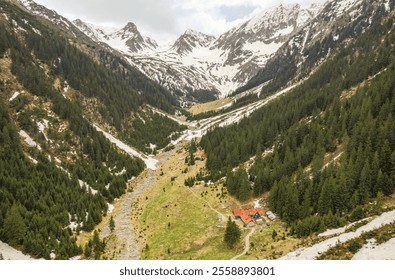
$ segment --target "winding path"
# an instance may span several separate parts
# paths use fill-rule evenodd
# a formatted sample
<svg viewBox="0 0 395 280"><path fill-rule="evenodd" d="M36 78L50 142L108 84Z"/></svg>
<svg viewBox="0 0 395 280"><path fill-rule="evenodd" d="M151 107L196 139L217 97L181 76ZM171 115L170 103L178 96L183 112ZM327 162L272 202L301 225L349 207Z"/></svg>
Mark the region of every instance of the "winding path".
<svg viewBox="0 0 395 280"><path fill-rule="evenodd" d="M251 229L251 230L247 235L244 240L245 244L245 248L243 252L240 254L232 258L231 260L235 260L244 255L247 254L250 249L250 238L255 231L256 230L256 226Z"/></svg>

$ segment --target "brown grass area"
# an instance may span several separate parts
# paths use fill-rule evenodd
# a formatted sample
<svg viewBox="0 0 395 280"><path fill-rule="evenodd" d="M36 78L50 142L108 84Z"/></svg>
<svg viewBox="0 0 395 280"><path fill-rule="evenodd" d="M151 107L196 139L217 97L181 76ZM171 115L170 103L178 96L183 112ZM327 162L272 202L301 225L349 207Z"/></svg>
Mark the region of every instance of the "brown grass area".
<svg viewBox="0 0 395 280"><path fill-rule="evenodd" d="M384 208L388 208L395 207L395 193L389 196L384 198L383 205Z"/></svg>
<svg viewBox="0 0 395 280"><path fill-rule="evenodd" d="M324 157L323 162L324 166L331 163L336 163L340 160L342 155L344 152L346 147L346 143L343 142L343 143L337 146L336 150L332 153L326 153Z"/></svg>
<svg viewBox="0 0 395 280"><path fill-rule="evenodd" d="M349 99L353 96L355 95L359 88L363 87L365 85L366 81L363 81L363 82L356 86L351 88L344 91L343 92L340 97L340 100L344 100Z"/></svg>
<svg viewBox="0 0 395 280"><path fill-rule="evenodd" d="M188 111L194 115L196 115L200 113L204 113L205 112L218 110L221 107L233 101L232 100L231 98L224 98L226 99L221 99L206 103L198 104L193 105Z"/></svg>

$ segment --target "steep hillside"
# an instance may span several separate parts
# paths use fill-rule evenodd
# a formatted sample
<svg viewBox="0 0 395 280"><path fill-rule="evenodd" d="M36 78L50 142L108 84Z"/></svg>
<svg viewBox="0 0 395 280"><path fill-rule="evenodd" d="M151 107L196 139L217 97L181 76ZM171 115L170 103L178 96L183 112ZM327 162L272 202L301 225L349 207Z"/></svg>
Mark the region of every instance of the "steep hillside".
<svg viewBox="0 0 395 280"><path fill-rule="evenodd" d="M178 105L176 101L169 91L147 77L134 67L128 63L120 52L110 47L104 42L92 40L89 32L85 33L81 32L79 28L66 18L49 9L30 0L7 0L36 16L44 25L48 25L59 32L82 51L90 57L99 62L108 69L115 73L129 85L134 93L142 93L142 101L151 105L162 109L168 112L173 112ZM157 44L150 39L143 37L138 33L134 34L136 28L132 22L122 29L114 32L111 36L118 44L122 48L128 48L128 44L132 48L139 48L146 43L153 45ZM110 38L106 35L102 34L103 37ZM143 43L140 39L145 40Z"/></svg>
<svg viewBox="0 0 395 280"><path fill-rule="evenodd" d="M128 63L117 53L107 47L100 46L81 33L71 22L42 6L27 0L23 2L34 15L40 16L18 15L22 19L33 18L44 27L49 27L49 33L43 34L32 32L27 32L29 45L36 53L39 59L50 67L54 74L59 76L59 88L64 89L69 86L78 92L67 97L78 100L84 109L85 115L91 122L97 123L116 134L125 130L125 126L135 119L134 112L142 113L142 105L147 104L165 111L174 113L178 104L168 91L148 78ZM164 139L169 138L172 131L166 131L159 129L159 135ZM145 146L158 144L147 135ZM50 23L57 23L59 18L68 24L56 26ZM168 119L164 118L157 126L161 128L163 123L173 123ZM25 21L21 21L20 26L26 25ZM174 126L175 131L182 128ZM81 63L85 67L78 67ZM73 46L66 44L72 42ZM44 16L44 21L39 19ZM10 1L19 3L21 1ZM74 26L68 29L67 26Z"/></svg>
<svg viewBox="0 0 395 280"><path fill-rule="evenodd" d="M337 52L341 52L343 48L348 46L353 39L363 34L378 20L386 13L394 10L394 2L383 0L372 1L358 0L342 0L338 1L328 1L317 16L287 41L279 50L274 57L270 59L265 67L260 70L248 83L237 90L236 93L242 92L262 84L266 85L262 89L262 93L266 94L275 91L284 86L289 82L299 80L307 77L329 57Z"/></svg>
<svg viewBox="0 0 395 280"><path fill-rule="evenodd" d="M211 171L212 178L217 179L227 175L227 187L230 194L243 201L249 200L252 195L259 196L270 190L270 208L281 216L288 224L293 226L293 233L299 236L303 236L342 224L345 219L353 219L375 211L367 203L383 195L391 195L394 190L394 124L393 120L395 96L394 80L395 54L394 12L374 2L366 5L376 15L361 35L352 37L343 48L329 57L308 79L281 98L232 126L215 129L202 138L201 144L208 155L206 167ZM232 169L249 160L253 165L244 172L242 167L233 173Z"/></svg>
<svg viewBox="0 0 395 280"><path fill-rule="evenodd" d="M66 259L82 253L82 248L76 245L75 235L82 231L90 231L112 208L111 202L125 192L128 182L145 168L143 161L123 153L107 140L91 123L98 123L117 134L117 129L126 134L135 131L140 131L141 127L130 125L128 121L133 120L138 116L148 121L154 120L150 129L155 132L154 138L147 134L144 140L130 136L126 139L137 141L142 148L151 145L162 147L170 140L170 135L181 128L178 124L167 118L149 111L143 105L150 102L148 98L131 86L133 77L125 78L101 65L70 43L64 32L46 23L9 2L1 1L0 6L0 157L0 239L36 257Z"/></svg>

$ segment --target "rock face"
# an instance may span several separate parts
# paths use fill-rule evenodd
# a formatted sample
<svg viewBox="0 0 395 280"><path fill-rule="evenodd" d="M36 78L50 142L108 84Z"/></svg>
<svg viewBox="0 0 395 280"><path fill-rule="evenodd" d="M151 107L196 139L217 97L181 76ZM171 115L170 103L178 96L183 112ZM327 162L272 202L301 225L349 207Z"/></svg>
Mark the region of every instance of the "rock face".
<svg viewBox="0 0 395 280"><path fill-rule="evenodd" d="M122 29L118 30L113 28L99 27L82 21L78 19L72 22L77 27L89 37L93 40L98 42L105 43L114 48L121 51L128 53L138 53L144 50L155 50L158 46L155 40L148 37L142 36L137 27L134 23L130 22L125 25Z"/></svg>
<svg viewBox="0 0 395 280"><path fill-rule="evenodd" d="M173 51L177 53L182 56L183 55L190 53L196 48L202 48L209 47L214 40L216 40L214 36L207 35L190 29L188 29L184 34L179 37L173 45L171 49L171 51Z"/></svg>

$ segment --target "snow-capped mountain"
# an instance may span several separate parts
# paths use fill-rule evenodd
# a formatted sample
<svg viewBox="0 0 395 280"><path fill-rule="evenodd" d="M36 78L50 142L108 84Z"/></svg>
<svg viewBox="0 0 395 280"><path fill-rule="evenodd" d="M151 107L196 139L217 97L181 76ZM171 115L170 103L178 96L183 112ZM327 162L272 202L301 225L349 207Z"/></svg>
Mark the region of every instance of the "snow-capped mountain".
<svg viewBox="0 0 395 280"><path fill-rule="evenodd" d="M45 7L31 0L9 0L7 1L13 2L17 4L20 4L32 13L36 15L46 19L52 22L60 28L67 31L71 32L74 36L78 37L82 35L83 33L66 18L58 14L56 11L48 9Z"/></svg>
<svg viewBox="0 0 395 280"><path fill-rule="evenodd" d="M26 7L34 13L42 16L56 23L64 25L63 29L77 29L95 42L115 49L131 64L148 76L178 96L181 101L199 99L190 97L196 95L198 91L210 92L214 98L226 96L239 87L243 85L257 73L286 41L299 31L302 27L315 17L322 7L314 5L306 8L297 4L291 5L280 5L267 10L257 15L250 20L228 31L217 38L192 30L188 30L177 39L174 44L167 48L160 46L152 39L141 34L135 24L129 23L123 28L117 29L97 26L77 20L71 22L55 13L50 15L31 0L18 0Z"/></svg>
<svg viewBox="0 0 395 280"><path fill-rule="evenodd" d="M370 27L379 14L393 10L394 0L335 0L328 1L315 18L310 21L289 38L286 42L258 73L244 86L236 91L241 92L255 87L261 84L268 83L269 90L276 90L282 87L291 81L307 77L315 69L332 54L363 34L366 29Z"/></svg>
<svg viewBox="0 0 395 280"><path fill-rule="evenodd" d="M102 27L96 26L92 24L86 23L78 19L72 23L93 40L96 41L108 44L110 46L118 50L128 53L136 53L140 52L144 50L155 50L158 46L155 40L145 36L142 36L137 27L134 23L130 22L126 24L123 28L118 30L114 28Z"/></svg>
<svg viewBox="0 0 395 280"><path fill-rule="evenodd" d="M237 27L232 29L219 37L214 46L223 50L230 50L226 65L233 65L237 60L238 56L238 52L244 51L244 55L267 58L275 50L285 42L289 37L310 20L315 17L320 7L316 5L312 5L309 9L303 9L300 5L280 5L265 11L243 24Z"/></svg>
<svg viewBox="0 0 395 280"><path fill-rule="evenodd" d="M177 53L182 56L184 54L192 52L194 48L200 48L209 47L212 42L216 39L214 36L204 34L200 32L189 29L182 35L181 35L173 45L171 49L171 50L176 52Z"/></svg>
<svg viewBox="0 0 395 280"><path fill-rule="evenodd" d="M265 11L243 24L225 33L218 38L195 31L189 30L182 34L171 47L163 52L163 48L158 48L154 41L142 36L134 25L117 32L109 32L102 28L96 28L88 24L84 24L80 21L73 21L77 27L95 41L103 42L120 51L127 57L128 61L147 75L172 91L183 94L185 99L189 99L188 95L194 91L201 90L211 91L214 96L226 96L238 87L244 84L262 68L266 62L281 46L287 40L316 15L320 8L314 4L308 8L302 8L299 4L293 5L281 5ZM127 30L127 37L122 30ZM126 38L130 38L128 44Z"/></svg>

